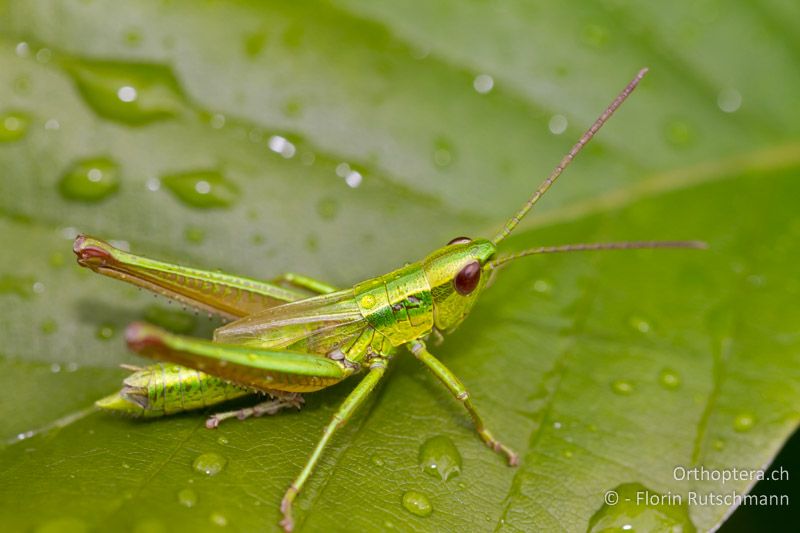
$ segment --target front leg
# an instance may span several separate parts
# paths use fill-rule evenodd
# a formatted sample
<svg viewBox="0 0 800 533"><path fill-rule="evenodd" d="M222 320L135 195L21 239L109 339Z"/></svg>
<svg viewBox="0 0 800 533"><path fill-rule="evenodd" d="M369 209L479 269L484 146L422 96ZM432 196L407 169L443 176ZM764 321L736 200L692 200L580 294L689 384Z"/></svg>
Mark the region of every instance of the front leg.
<svg viewBox="0 0 800 533"><path fill-rule="evenodd" d="M427 350L425 344L418 340L408 344L409 349L415 357L428 367L439 380L445 385L455 398L462 402L472 418L478 433L484 442L493 450L506 456L510 466L517 466L519 461L517 454L507 446L498 441L486 427L481 417L472 404L468 392L463 384L450 370L431 354Z"/></svg>

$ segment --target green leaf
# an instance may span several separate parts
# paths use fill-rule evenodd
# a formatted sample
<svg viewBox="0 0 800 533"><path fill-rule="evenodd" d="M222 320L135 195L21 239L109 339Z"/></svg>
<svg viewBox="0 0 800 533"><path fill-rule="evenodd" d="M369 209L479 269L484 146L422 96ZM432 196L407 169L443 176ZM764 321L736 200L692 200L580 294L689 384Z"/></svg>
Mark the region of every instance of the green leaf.
<svg viewBox="0 0 800 533"><path fill-rule="evenodd" d="M92 402L120 388L124 364L142 361L126 351L120 334L129 321L160 315L201 337L218 324L159 311L167 304L75 266L70 243L76 232L88 232L152 257L266 279L291 269L344 287L415 260L459 234L492 236L637 69L649 65L651 75L507 242L503 249L575 242L695 238L709 241L710 250L582 253L527 258L503 269L462 328L433 350L465 383L492 431L521 454L521 467L512 470L480 443L463 408L407 354L399 355L381 390L334 440L296 504L301 530L583 530L608 527L715 529L734 504L687 504L689 493L745 493L754 482L678 479L675 468L760 469L774 457L800 420L800 346L798 306L800 107L791 105L800 91L798 7L792 2L565 3L355 2L300 3L21 0L0 2L0 380L3 447L0 451L0 530L207 530L226 524L237 531L277 529L278 503L353 381L308 396L304 410L204 429L204 412L143 423L91 411ZM444 435L461 454L460 472L443 481L420 466L421 445ZM683 497L683 502L605 504L609 491ZM425 518L403 508L404 493L427 495L434 511ZM213 452L226 463L213 477L193 469L195 459Z"/></svg>

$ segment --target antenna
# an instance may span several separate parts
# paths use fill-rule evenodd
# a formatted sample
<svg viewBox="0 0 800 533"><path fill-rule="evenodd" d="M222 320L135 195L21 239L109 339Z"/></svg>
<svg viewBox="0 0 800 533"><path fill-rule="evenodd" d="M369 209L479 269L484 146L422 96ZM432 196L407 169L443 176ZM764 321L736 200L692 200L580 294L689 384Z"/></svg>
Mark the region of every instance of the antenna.
<svg viewBox="0 0 800 533"><path fill-rule="evenodd" d="M500 257L489 263L491 269L496 269L505 264L516 259L530 255L579 251L612 250L639 249L671 248L682 249L707 249L708 245L704 242L700 241L629 241L625 242L620 242L577 244L538 247Z"/></svg>
<svg viewBox="0 0 800 533"><path fill-rule="evenodd" d="M536 203L552 185L582 149L593 137L633 91L648 71L648 68L642 68L633 79L614 100L583 135L580 139L562 159L558 165L552 172L541 184L518 212L510 219L506 223L502 231L493 238L492 242L496 245L508 236Z"/></svg>

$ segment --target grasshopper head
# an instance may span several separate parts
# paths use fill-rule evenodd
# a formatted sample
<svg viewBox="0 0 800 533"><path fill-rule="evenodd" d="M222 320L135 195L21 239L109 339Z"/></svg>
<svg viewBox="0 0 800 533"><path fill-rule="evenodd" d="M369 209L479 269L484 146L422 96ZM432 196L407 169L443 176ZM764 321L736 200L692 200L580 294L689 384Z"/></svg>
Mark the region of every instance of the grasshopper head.
<svg viewBox="0 0 800 533"><path fill-rule="evenodd" d="M487 266L497 250L491 241L484 239L471 240L465 237L460 237L453 240L446 246L434 252L424 259L423 266L432 291L435 325L439 330L448 331L458 326L468 314L475 302L478 295L485 286L488 276Z"/></svg>
<svg viewBox="0 0 800 533"><path fill-rule="evenodd" d="M101 409L135 417L143 417L160 416L162 412L151 404L148 391L154 378L161 370L158 364L150 367L136 370L123 381L123 387L121 391L97 401L95 405Z"/></svg>

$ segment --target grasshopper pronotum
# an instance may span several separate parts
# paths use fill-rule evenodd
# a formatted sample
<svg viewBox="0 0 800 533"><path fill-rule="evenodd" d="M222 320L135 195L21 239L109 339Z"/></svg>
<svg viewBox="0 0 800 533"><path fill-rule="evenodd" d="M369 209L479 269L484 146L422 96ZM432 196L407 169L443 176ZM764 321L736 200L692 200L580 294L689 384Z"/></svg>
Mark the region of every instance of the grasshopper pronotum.
<svg viewBox="0 0 800 533"><path fill-rule="evenodd" d="M540 247L498 257L497 246L508 236L586 144L636 87L648 69L642 69L599 117L516 214L492 240L459 237L417 262L341 290L320 281L290 273L268 282L160 262L121 251L100 240L81 235L73 243L79 264L102 274L132 283L192 306L235 321L215 330L213 341L178 336L144 323L131 324L125 333L129 348L148 357L169 362L134 370L121 391L96 403L102 408L136 416L153 417L210 406L254 392L269 395L270 399L248 408L211 415L206 424L211 429L229 417L246 418L302 405L299 393L319 390L365 370L366 374L335 413L302 471L287 490L281 503L282 525L288 532L293 529L292 505L335 431L345 424L382 378L395 352L403 346L430 370L467 410L481 438L491 449L505 456L510 466L518 465L518 455L494 437L474 406L466 388L456 376L427 350L426 340L453 331L466 318L492 272L508 262L527 255L573 251L648 248L705 248L705 243L693 241L621 242Z"/></svg>

